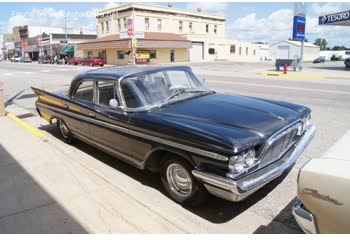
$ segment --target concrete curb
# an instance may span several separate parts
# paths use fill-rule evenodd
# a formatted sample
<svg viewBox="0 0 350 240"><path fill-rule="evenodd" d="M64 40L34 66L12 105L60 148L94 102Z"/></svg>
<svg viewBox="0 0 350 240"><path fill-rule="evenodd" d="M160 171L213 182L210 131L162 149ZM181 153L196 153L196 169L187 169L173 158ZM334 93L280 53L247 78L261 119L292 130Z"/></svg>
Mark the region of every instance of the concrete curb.
<svg viewBox="0 0 350 240"><path fill-rule="evenodd" d="M267 72L263 72L260 74L267 76L275 76L286 77L303 78L308 78L323 79L324 77L325 76L317 75L304 74L294 73L286 73L288 74L281 73Z"/></svg>

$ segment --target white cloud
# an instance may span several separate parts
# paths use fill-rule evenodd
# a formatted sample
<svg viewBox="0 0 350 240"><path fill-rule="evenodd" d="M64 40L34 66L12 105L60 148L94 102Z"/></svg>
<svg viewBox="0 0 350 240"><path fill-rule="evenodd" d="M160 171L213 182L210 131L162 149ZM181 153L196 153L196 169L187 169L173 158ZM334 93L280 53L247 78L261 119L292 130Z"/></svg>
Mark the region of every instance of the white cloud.
<svg viewBox="0 0 350 240"><path fill-rule="evenodd" d="M7 31L12 33L12 28L15 26L31 25L55 27L64 27L66 18L68 28L78 28L82 27L84 29L96 29L96 14L95 14L98 9L92 9L88 11L67 11L63 9L47 8L33 8L23 12L13 11L12 16L8 19L7 24Z"/></svg>
<svg viewBox="0 0 350 240"><path fill-rule="evenodd" d="M107 9L112 8L123 4L121 2L117 2L111 1L106 4L104 9Z"/></svg>
<svg viewBox="0 0 350 240"><path fill-rule="evenodd" d="M267 42L271 44L281 41L286 40L290 37L292 37L293 13L292 9L282 9L276 11L265 17L258 18L256 14L252 13L236 20L227 26L227 34L230 38L254 42L259 41ZM322 26L318 25L318 16L307 16L306 23L306 37L310 42L319 37L326 38L328 42L328 46L341 45L350 46L350 31L348 31L348 27L336 26Z"/></svg>
<svg viewBox="0 0 350 240"><path fill-rule="evenodd" d="M292 25L293 11L289 9L281 9L270 14L269 16L261 18L257 18L256 14L252 13L236 20L228 27L228 37L244 40L253 41L259 41L270 42L277 41L281 39L287 39L291 34Z"/></svg>
<svg viewBox="0 0 350 240"><path fill-rule="evenodd" d="M321 16L322 15L334 13L343 11L349 9L346 9L346 5L349 5L344 3L338 2L329 2L327 3L314 3L311 5L310 12L311 15Z"/></svg>
<svg viewBox="0 0 350 240"><path fill-rule="evenodd" d="M186 8L190 10L197 11L197 9L201 9L202 12L206 12L215 14L224 15L225 15L225 11L229 8L228 3L224 2L191 2L193 3L188 3L186 4Z"/></svg>

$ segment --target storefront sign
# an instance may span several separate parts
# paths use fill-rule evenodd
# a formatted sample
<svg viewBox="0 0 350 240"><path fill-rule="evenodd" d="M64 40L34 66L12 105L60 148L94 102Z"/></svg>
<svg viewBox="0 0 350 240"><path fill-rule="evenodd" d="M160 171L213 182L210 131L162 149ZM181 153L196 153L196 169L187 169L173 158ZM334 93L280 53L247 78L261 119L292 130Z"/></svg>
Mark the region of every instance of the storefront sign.
<svg viewBox="0 0 350 240"><path fill-rule="evenodd" d="M68 42L68 40L60 40L60 43L63 44L67 44Z"/></svg>
<svg viewBox="0 0 350 240"><path fill-rule="evenodd" d="M146 50L141 50L143 51L137 51L136 58L139 59L149 59L150 57L150 52Z"/></svg>
<svg viewBox="0 0 350 240"><path fill-rule="evenodd" d="M293 24L293 38L298 39L305 39L305 25L306 21L305 17L295 16L294 15Z"/></svg>
<svg viewBox="0 0 350 240"><path fill-rule="evenodd" d="M22 49L24 50L28 49L28 44L26 43L22 43Z"/></svg>
<svg viewBox="0 0 350 240"><path fill-rule="evenodd" d="M350 11L345 11L347 12L342 12L328 15L322 16L319 17L319 23L320 25L332 23L344 21L346 21L350 20Z"/></svg>

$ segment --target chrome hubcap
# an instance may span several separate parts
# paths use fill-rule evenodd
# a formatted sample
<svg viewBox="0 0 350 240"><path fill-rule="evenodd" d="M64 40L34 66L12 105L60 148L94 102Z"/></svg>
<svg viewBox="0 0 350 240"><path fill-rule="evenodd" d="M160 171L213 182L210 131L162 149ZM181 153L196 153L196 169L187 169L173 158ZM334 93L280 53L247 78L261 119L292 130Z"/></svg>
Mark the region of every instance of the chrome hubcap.
<svg viewBox="0 0 350 240"><path fill-rule="evenodd" d="M60 119L59 122L59 127L60 131L64 138L68 138L69 134L69 132L67 127Z"/></svg>
<svg viewBox="0 0 350 240"><path fill-rule="evenodd" d="M181 165L174 163L173 163L168 166L166 173L167 180L170 187L173 192L182 197L186 197L190 195L192 190L192 181L190 176L186 169L181 166Z"/></svg>

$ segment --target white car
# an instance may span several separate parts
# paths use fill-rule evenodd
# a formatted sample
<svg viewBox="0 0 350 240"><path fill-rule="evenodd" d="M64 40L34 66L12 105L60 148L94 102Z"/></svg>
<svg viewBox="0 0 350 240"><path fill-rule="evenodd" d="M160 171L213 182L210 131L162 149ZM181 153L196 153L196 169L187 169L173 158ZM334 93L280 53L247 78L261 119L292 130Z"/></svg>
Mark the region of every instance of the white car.
<svg viewBox="0 0 350 240"><path fill-rule="evenodd" d="M347 153L350 139L350 131L348 131L340 141L335 145L321 158L312 159L305 164L300 170L298 177L298 199L295 203L293 209L293 214L300 227L307 233L314 233L339 234L350 233L350 177L349 173L350 165L350 158Z"/></svg>
<svg viewBox="0 0 350 240"><path fill-rule="evenodd" d="M11 62L19 62L21 59L21 57L19 56L15 56L11 58Z"/></svg>

